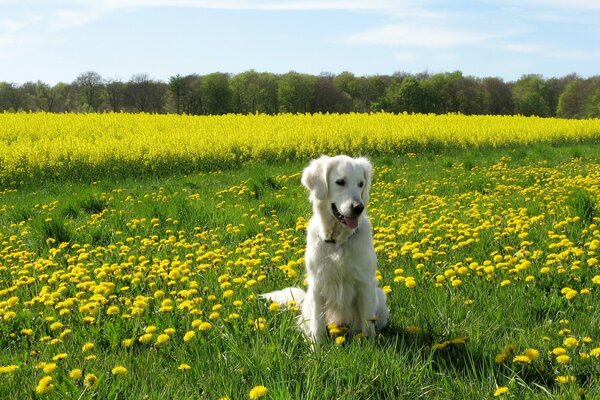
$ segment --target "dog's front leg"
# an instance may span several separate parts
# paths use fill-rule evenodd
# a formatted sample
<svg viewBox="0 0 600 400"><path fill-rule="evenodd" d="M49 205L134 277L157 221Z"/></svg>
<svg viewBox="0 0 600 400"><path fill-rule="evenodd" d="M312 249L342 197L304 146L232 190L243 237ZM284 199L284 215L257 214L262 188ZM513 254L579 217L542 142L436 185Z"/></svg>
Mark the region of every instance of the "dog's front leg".
<svg viewBox="0 0 600 400"><path fill-rule="evenodd" d="M375 336L376 303L376 294L374 285L366 285L358 291L356 300L357 310L357 316L358 318L356 322L358 325L353 329L370 337Z"/></svg>
<svg viewBox="0 0 600 400"><path fill-rule="evenodd" d="M323 298L310 287L309 287L305 298L303 302L303 307L302 312L304 319L303 327L306 335L314 342L319 342L327 336L327 330L323 307L324 303Z"/></svg>

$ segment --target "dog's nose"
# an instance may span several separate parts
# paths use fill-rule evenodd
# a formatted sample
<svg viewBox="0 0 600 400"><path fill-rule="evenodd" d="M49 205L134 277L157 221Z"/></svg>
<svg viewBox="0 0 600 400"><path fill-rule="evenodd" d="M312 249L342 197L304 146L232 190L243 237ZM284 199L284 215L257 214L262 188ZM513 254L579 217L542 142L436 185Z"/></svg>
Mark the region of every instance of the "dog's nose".
<svg viewBox="0 0 600 400"><path fill-rule="evenodd" d="M364 205L363 204L358 202L354 202L352 205L352 210L353 214L357 216L361 214L362 213L364 209Z"/></svg>

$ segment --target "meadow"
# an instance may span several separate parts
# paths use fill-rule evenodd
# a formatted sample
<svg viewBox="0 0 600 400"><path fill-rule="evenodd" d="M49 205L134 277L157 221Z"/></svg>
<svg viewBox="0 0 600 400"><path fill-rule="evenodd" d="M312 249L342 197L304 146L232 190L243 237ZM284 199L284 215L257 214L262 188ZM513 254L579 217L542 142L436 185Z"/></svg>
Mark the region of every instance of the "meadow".
<svg viewBox="0 0 600 400"><path fill-rule="evenodd" d="M340 116L316 116L298 116L297 126L327 124L305 147L295 147L291 133L264 143L263 130L254 127L256 142L240 127L239 136L221 135L218 140L236 142L230 154L220 145L192 150L184 140L147 138L147 158L135 152L145 146L106 144L110 139L89 135L104 118L132 118L128 115L82 116L75 134L59 136L62 120L76 117L32 113L30 129L20 116L0 115L0 125L15 127L13 132L29 132L8 142L3 129L3 187L0 194L0 398L23 399L333 399L363 399L600 398L600 256L600 139L597 121L518 120L520 128L531 123L531 132L500 127L508 122L453 116L437 136L424 121L434 116L400 116L395 128L360 115L347 116L358 128ZM299 184L301 170L322 145L324 151L368 154L375 166L369 214L373 224L380 284L388 294L391 324L374 339L351 337L340 327L330 327L330 339L313 351L295 327L295 305L266 304L256 294L288 286L304 285L304 232L310 213L306 190ZM292 117L248 116L250 122L263 118L266 132L294 125ZM158 115L155 128L176 122L192 124L201 122ZM104 122L104 130L123 137L136 130ZM42 147L35 143L47 143L45 161L62 160L61 166L42 167ZM338 125L346 140L336 141L326 131ZM12 147L21 164L9 164L8 149ZM230 127L234 115L210 122ZM413 130L423 134L402 136L411 117ZM392 115L377 114L371 117L392 121ZM198 152L213 153L207 162ZM360 140L361 129L373 134ZM143 116L151 133L151 116ZM195 165L184 163L196 156ZM134 169L126 171L120 160Z"/></svg>

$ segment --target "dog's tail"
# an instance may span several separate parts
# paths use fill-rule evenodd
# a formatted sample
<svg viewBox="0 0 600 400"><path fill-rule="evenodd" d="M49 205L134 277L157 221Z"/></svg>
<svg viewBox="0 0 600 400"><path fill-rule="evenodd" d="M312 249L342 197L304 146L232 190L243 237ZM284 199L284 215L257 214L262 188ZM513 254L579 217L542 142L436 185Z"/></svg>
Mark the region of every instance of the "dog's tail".
<svg viewBox="0 0 600 400"><path fill-rule="evenodd" d="M284 289L263 294L259 295L260 298L268 300L282 305L286 305L291 301L295 301L299 305L303 302L306 292L300 288L294 287L290 287Z"/></svg>

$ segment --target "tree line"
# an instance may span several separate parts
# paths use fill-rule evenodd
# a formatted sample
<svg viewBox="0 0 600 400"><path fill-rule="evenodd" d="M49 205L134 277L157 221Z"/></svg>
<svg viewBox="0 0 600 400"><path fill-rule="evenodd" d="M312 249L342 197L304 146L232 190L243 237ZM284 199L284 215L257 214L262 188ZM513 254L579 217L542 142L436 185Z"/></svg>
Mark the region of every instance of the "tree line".
<svg viewBox="0 0 600 400"><path fill-rule="evenodd" d="M151 79L147 74L135 74L127 81L108 79L93 71L82 73L71 83L59 83L53 86L40 81L21 84L0 82L0 111L95 112L122 112L173 113L196 115L217 115L229 113L335 113L386 111L397 113L447 113L508 115L515 114L570 118L600 118L600 75L585 79L574 74L558 78L545 78L536 74L525 75L513 82L494 77L480 78L464 75L459 71L447 73L396 74L390 75L357 76L352 73L309 75L292 71L285 74L276 74L251 70L239 74L213 73L205 75L173 75L167 82Z"/></svg>

